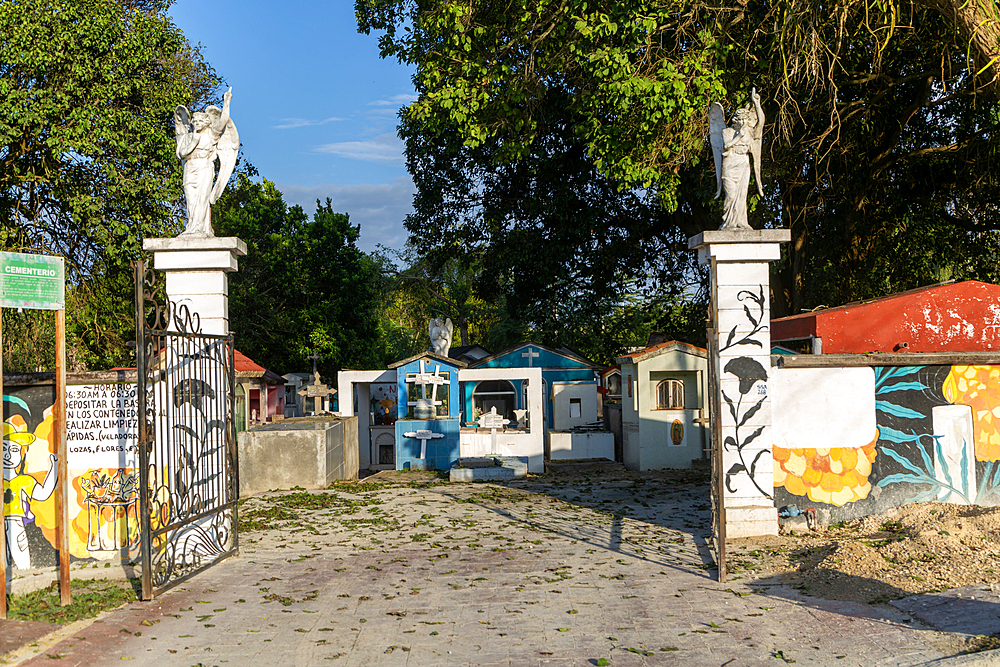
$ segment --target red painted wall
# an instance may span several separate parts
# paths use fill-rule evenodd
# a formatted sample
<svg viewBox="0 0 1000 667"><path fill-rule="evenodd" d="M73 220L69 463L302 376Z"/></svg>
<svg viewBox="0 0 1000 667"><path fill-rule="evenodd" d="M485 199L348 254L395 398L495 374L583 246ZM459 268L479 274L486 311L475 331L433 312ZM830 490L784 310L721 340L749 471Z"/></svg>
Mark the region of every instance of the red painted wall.
<svg viewBox="0 0 1000 667"><path fill-rule="evenodd" d="M1000 350L1000 286L974 281L922 288L863 303L844 306L773 320L770 325L772 342L815 336L821 337L823 354L881 352L962 352ZM897 347L906 342L908 347Z"/></svg>

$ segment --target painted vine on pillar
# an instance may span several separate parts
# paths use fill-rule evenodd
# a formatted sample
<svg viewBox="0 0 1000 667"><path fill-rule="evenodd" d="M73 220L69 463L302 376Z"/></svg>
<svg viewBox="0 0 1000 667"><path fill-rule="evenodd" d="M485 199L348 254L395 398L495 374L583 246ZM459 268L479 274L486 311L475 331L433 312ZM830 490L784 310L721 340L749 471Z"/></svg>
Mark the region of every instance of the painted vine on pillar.
<svg viewBox="0 0 1000 667"><path fill-rule="evenodd" d="M753 484L764 497L771 499L773 493L761 487L756 478L758 464L762 456L771 453L769 449L758 450L749 464L744 457L745 448L759 438L764 430L763 425L747 433L744 428L749 420L760 410L767 398L766 390L759 391L760 399L744 409L744 401L753 402L753 398L746 399L758 382L765 383L768 378L767 371L761 363L748 356L738 356L726 362L723 371L739 378L739 395L735 402L722 389L721 393L735 425L734 435L725 437L722 448L728 452L736 450L741 462L735 463L726 471L725 484L731 494L737 491L732 485L732 476L746 472ZM753 336L767 329L766 304L764 289L762 283L757 294L749 290L741 290L737 295L737 299L744 304L744 311L752 331L735 341L739 325L734 325L727 338L725 346L720 349L720 353L729 349L745 345L752 345L764 350L764 344ZM756 315L750 310L747 299L756 304Z"/></svg>
<svg viewBox="0 0 1000 667"><path fill-rule="evenodd" d="M772 498L772 494L760 487L756 479L757 465L762 455L771 451L767 449L758 450L748 467L743 455L745 448L759 437L764 430L763 426L758 427L748 434L742 436L740 431L750 419L759 411L767 397L766 393L755 403L744 411L743 401L758 382L766 382L767 374L763 366L751 357L735 357L725 364L724 371L732 374L739 378L739 389L740 395L735 403L723 390L722 396L736 425L735 436L727 436L724 440L724 450L730 451L736 450L740 458L740 463L734 463L726 473L726 485L731 494L736 492L731 485L732 476L746 471L755 487L768 499Z"/></svg>
<svg viewBox="0 0 1000 667"><path fill-rule="evenodd" d="M734 342L739 325L734 325L727 338L726 344L720 349L720 353L737 346L746 344L753 345L763 349L762 342L752 337L767 329L766 302L763 285L759 285L759 293L755 294L748 290L741 290L737 295L737 299L744 304L744 311L748 320L752 325L752 331L739 340ZM746 302L747 298L756 304L757 315L754 315Z"/></svg>

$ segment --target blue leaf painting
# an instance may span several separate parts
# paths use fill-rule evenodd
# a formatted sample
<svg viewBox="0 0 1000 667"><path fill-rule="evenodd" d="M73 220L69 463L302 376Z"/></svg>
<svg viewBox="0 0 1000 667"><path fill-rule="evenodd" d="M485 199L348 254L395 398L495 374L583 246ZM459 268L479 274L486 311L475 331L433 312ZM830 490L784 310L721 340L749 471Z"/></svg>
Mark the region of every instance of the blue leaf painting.
<svg viewBox="0 0 1000 667"><path fill-rule="evenodd" d="M923 475L924 471L917 467L917 466L901 455L897 453L890 448L883 448L882 451L907 469L919 475ZM880 487L885 480L895 476L894 475L890 475L879 482Z"/></svg>
<svg viewBox="0 0 1000 667"><path fill-rule="evenodd" d="M906 434L895 430L887 426L883 425L879 427L879 439L882 440L894 443L900 443L919 442L921 436L913 434Z"/></svg>
<svg viewBox="0 0 1000 667"><path fill-rule="evenodd" d="M921 391L928 390L929 387L919 382L901 382L880 388L877 392L877 394L889 393L899 391Z"/></svg>
<svg viewBox="0 0 1000 667"><path fill-rule="evenodd" d="M888 414L909 419L923 419L924 415L921 413L909 408L882 400L875 400L875 408Z"/></svg>

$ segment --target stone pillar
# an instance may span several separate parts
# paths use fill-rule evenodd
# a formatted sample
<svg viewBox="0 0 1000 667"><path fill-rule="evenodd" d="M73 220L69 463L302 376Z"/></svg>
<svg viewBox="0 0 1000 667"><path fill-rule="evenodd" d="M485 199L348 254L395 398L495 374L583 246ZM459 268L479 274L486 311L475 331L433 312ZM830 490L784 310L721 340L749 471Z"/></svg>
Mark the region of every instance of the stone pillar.
<svg viewBox="0 0 1000 667"><path fill-rule="evenodd" d="M166 273L166 290L168 298L179 306L186 305L191 312L199 314L202 334L225 335L229 333L228 289L228 273L238 270L237 257L246 255L246 245L241 239L234 237L194 237L181 235L175 238L156 238L144 240L143 249L154 253L154 268Z"/></svg>
<svg viewBox="0 0 1000 667"><path fill-rule="evenodd" d="M714 405L718 407L716 431L722 442L722 492L726 521L726 536L731 538L778 534L777 510L773 500L773 471L770 403L767 381L771 372L770 355L769 262L780 258L780 244L790 241L790 230L759 230L747 229L707 231L689 239L689 246L698 250L700 264L709 264L712 295L709 317L709 335L710 367L718 377L709 379L710 390L715 392Z"/></svg>

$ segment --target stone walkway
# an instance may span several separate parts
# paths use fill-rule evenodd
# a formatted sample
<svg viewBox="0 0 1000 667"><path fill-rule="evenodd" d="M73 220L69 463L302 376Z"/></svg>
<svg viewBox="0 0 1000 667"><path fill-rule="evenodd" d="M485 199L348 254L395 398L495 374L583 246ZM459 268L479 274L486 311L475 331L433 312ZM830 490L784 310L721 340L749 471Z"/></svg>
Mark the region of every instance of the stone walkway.
<svg viewBox="0 0 1000 667"><path fill-rule="evenodd" d="M17 662L28 665L98 665L128 660L133 665L245 665L300 664L452 666L457 665L597 665L713 665L920 665L956 654L962 636L933 629L916 611L807 598L780 586L756 594L745 579L717 584L705 544L709 517L704 486L651 480L610 480L579 478L568 484L546 479L546 484L398 486L375 491L271 494L253 499L241 508L246 521L273 526L243 533L240 556L216 566L149 603L134 603L17 655ZM988 656L953 658L969 665Z"/></svg>

